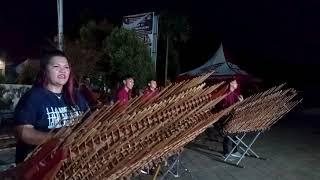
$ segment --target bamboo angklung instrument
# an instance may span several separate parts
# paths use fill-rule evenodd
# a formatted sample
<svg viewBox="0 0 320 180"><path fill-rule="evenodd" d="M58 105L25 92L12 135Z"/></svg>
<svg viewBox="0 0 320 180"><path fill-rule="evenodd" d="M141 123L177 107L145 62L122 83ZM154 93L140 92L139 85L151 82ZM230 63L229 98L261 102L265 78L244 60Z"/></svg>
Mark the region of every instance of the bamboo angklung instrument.
<svg viewBox="0 0 320 180"><path fill-rule="evenodd" d="M286 114L299 103L303 100L297 98L297 92L291 88L287 89L283 89L284 84L276 87L270 89L266 91L252 96L239 103L237 103L230 119L224 126L223 129L224 133L229 134L235 134L260 131L263 131L268 129Z"/></svg>
<svg viewBox="0 0 320 180"><path fill-rule="evenodd" d="M43 179L47 177L58 179L120 179L133 176L141 169L145 167L153 168L171 155L180 152L186 144L195 138L223 116L227 114L235 107L234 121L244 117L243 112L252 110L261 112L258 117L259 121L264 122L249 126L253 129L261 126L266 127L275 122L270 120L266 122L259 117L278 118L289 111L295 104L288 104L288 100L296 94L288 95L289 91L274 93L277 89L248 98L242 102L217 112L210 110L225 97L224 90L226 85L222 83L207 87L203 82L211 73L200 77L174 84L169 85L156 96L146 100L142 96L130 100L128 105L122 106L117 103L109 108L105 106L95 111L86 119L80 119L71 126L63 128L56 134L54 138L39 146L26 161L15 168L1 174L0 177L11 179ZM274 108L273 113L262 111L269 103L273 103L281 107L285 104L288 109L280 108Z"/></svg>

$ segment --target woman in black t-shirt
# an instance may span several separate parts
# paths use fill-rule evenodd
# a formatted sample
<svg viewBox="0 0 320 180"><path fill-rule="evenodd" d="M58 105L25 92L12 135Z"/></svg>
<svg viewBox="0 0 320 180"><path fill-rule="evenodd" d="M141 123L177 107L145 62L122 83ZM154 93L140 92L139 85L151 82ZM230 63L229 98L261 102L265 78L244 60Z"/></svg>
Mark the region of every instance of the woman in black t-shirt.
<svg viewBox="0 0 320 180"><path fill-rule="evenodd" d="M14 119L15 125L15 130L17 139L16 158L16 163L23 162L27 155L38 145L44 142L44 141L53 135L48 133L51 129L57 129L71 124L73 120L89 109L86 101L74 87L74 80L68 60L64 53L60 51L54 51L45 55L40 61L40 70L35 81L33 88L24 95L20 100L15 110L15 115Z"/></svg>

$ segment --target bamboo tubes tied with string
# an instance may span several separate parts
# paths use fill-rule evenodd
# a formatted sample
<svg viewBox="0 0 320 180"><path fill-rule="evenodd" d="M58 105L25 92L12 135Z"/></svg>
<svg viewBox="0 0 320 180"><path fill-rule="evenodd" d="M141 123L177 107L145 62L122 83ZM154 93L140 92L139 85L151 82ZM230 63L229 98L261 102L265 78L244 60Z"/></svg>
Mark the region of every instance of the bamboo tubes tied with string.
<svg viewBox="0 0 320 180"><path fill-rule="evenodd" d="M226 134L244 133L248 132L263 131L268 129L286 114L299 103L303 100L297 98L297 92L291 88L287 89L283 89L284 84L276 87L270 89L266 91L252 96L247 98L243 101L237 104L236 105L231 116L230 120L224 125L223 130Z"/></svg>
<svg viewBox="0 0 320 180"><path fill-rule="evenodd" d="M298 103L287 103L297 94L291 89L279 92L277 88L251 97L242 102L217 112L210 110L226 96L223 92L225 84L221 83L211 86L206 86L203 82L212 74L210 73L200 77L169 85L156 96L146 101L141 97L133 98L126 107L116 104L110 107L103 107L95 111L85 120L80 119L74 126L61 129L55 136L56 141L48 147L47 143L37 148L27 161L17 166L16 170L25 169L26 165L32 163L37 164L55 156L56 152L62 149L69 154L58 166L54 166L55 171L51 175L56 179L119 179L134 176L144 167L154 167L173 154L181 152L184 146L195 138L209 127L234 109L234 116L227 128L228 132L233 132L245 127L250 130L269 127L278 118L286 113ZM263 111L272 103L277 104L267 111ZM33 175L40 172L36 170L29 174ZM244 117L248 117L251 121L247 123ZM242 125L234 125L232 121L237 123ZM252 115L246 115L249 111Z"/></svg>

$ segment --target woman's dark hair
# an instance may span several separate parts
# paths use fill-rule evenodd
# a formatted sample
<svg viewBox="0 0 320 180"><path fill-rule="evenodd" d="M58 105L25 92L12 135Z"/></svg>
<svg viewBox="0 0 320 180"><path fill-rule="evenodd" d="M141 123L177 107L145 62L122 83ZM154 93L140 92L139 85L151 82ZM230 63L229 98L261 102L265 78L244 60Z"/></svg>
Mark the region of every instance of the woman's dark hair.
<svg viewBox="0 0 320 180"><path fill-rule="evenodd" d="M36 80L34 83L34 86L37 87L41 87L45 88L48 83L47 72L46 73L47 67L47 66L52 58L57 56L60 57L66 57L64 58L68 59L67 57L62 51L58 50L54 50L54 51L47 52L44 54L40 60L40 70L37 75ZM74 95L75 91L75 78L71 68L71 65L70 67L70 73L69 78L67 82L63 87L63 93L67 104L71 105L75 105L76 103L76 99Z"/></svg>
<svg viewBox="0 0 320 180"><path fill-rule="evenodd" d="M238 93L240 93L240 86L239 77L235 76L232 76L232 78L230 78L225 81L228 86L227 90L229 90L230 84L232 81L236 81L238 85L237 89L235 91Z"/></svg>
<svg viewBox="0 0 320 180"><path fill-rule="evenodd" d="M224 81L227 83L229 83L235 80L238 82L238 77L236 76L232 76Z"/></svg>

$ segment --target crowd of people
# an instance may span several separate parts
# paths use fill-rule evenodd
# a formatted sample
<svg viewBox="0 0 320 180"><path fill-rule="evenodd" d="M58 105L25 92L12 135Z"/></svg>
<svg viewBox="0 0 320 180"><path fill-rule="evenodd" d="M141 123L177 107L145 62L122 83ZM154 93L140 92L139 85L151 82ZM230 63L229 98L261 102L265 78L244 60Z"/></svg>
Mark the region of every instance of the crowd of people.
<svg viewBox="0 0 320 180"><path fill-rule="evenodd" d="M87 78L82 82L78 89L69 61L63 52L57 50L48 53L40 59L40 70L34 83L32 88L25 94L21 98L15 109L14 118L14 123L17 140L16 155L16 163L23 162L29 153L37 146L52 136L48 131L54 131L64 126L68 126L72 125L73 120L88 110L97 108L101 103L93 93L90 88L90 80ZM116 94L116 101L124 105L131 99L132 91L134 84L134 78L131 76L126 76L123 81L123 85ZM146 97L157 92L157 82L152 79L145 91Z"/></svg>
<svg viewBox="0 0 320 180"><path fill-rule="evenodd" d="M16 155L16 163L20 163L24 161L28 154L33 151L35 147L52 137L52 133L64 126L72 126L73 120L81 115L85 112L98 108L103 104L95 95L92 91L89 78L85 78L78 87L68 59L63 52L56 50L45 55L40 61L40 71L32 88L27 93L23 95L15 109L14 119L14 123L17 140ZM126 76L123 80L123 86L117 92L113 103L117 102L122 105L126 105L132 97L132 90L134 86L134 77L130 76ZM224 109L237 101L244 99L238 92L238 85L236 80L230 81L228 95L219 106ZM159 93L156 80L150 80L143 92L143 97L148 98L153 97ZM228 139L224 140L225 154L230 148Z"/></svg>

